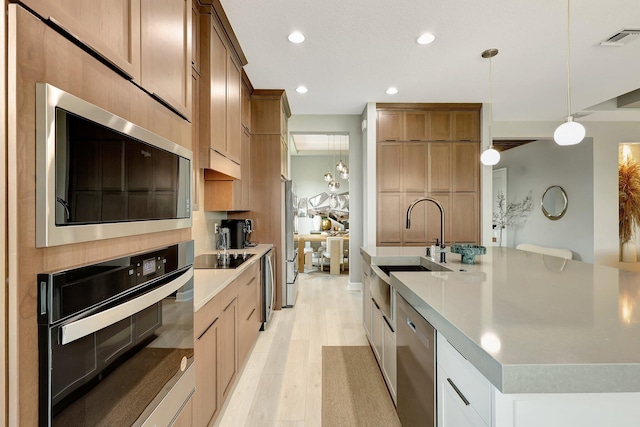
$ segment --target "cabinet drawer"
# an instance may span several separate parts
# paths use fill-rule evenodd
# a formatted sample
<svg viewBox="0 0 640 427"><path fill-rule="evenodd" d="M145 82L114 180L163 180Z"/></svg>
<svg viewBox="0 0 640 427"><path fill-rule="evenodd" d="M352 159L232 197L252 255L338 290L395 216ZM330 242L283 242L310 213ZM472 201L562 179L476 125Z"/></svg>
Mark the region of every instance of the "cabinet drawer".
<svg viewBox="0 0 640 427"><path fill-rule="evenodd" d="M237 297L238 293L238 281L237 279L228 284L221 292L220 290L219 294L215 297L220 299L220 304L222 311Z"/></svg>
<svg viewBox="0 0 640 427"><path fill-rule="evenodd" d="M447 376L464 397L468 400L469 404L482 418L487 424L491 425L491 385L489 381L467 360L438 332L437 339L437 364L442 370L446 372Z"/></svg>
<svg viewBox="0 0 640 427"><path fill-rule="evenodd" d="M207 304L196 312L194 316L194 334L196 339L201 336L204 332L213 322L220 314L221 310L220 299L218 295L213 298L207 302Z"/></svg>
<svg viewBox="0 0 640 427"><path fill-rule="evenodd" d="M242 292L242 289L246 287L251 285L255 278L257 277L258 273L259 262L251 261L251 263L235 280L238 286L238 293Z"/></svg>
<svg viewBox="0 0 640 427"><path fill-rule="evenodd" d="M253 309L257 309L258 305L258 301L257 286L258 281L255 276L248 284L241 287L238 291L238 305L239 321L244 322L249 316L249 315Z"/></svg>

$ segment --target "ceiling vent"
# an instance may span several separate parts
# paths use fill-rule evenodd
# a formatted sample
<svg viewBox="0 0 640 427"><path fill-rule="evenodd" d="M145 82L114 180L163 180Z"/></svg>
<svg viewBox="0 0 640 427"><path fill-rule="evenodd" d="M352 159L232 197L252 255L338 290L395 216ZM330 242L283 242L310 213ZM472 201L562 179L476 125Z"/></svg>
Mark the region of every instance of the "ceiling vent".
<svg viewBox="0 0 640 427"><path fill-rule="evenodd" d="M603 40L599 44L600 46L611 47L620 47L625 45L640 37L640 29L624 29Z"/></svg>

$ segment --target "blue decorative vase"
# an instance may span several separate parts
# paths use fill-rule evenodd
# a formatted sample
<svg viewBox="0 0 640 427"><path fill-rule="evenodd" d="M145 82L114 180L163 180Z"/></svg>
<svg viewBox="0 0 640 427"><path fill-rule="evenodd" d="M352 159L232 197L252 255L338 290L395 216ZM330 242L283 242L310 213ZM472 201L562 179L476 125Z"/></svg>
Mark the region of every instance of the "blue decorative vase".
<svg viewBox="0 0 640 427"><path fill-rule="evenodd" d="M486 254L486 249L484 246L467 244L453 244L451 247L451 252L454 253L461 254L462 256L461 262L464 264L475 264L475 255L481 255Z"/></svg>

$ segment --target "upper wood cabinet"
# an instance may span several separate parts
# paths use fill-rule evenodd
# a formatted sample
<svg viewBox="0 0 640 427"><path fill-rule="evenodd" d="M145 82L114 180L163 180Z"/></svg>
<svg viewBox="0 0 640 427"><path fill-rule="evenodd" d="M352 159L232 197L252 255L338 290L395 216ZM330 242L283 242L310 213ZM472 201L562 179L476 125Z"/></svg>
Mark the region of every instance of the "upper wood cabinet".
<svg viewBox="0 0 640 427"><path fill-rule="evenodd" d="M191 121L191 98L192 28L192 0L141 0L141 86L146 90L162 100L187 119Z"/></svg>
<svg viewBox="0 0 640 427"><path fill-rule="evenodd" d="M382 111L378 111L377 130L377 141L398 141L403 139L404 134L403 125L403 112L399 111Z"/></svg>
<svg viewBox="0 0 640 427"><path fill-rule="evenodd" d="M70 0L27 0L22 2L35 12L110 64L131 79L138 85L185 118L191 121L191 84L192 0L98 0L94 1Z"/></svg>
<svg viewBox="0 0 640 427"><path fill-rule="evenodd" d="M191 41L192 45L191 54L191 64L193 68L196 72L200 73L200 54L201 56L200 47L200 20L198 8L198 0L192 0L192 24Z"/></svg>
<svg viewBox="0 0 640 427"><path fill-rule="evenodd" d="M252 125L251 132L252 136L257 135L268 135L279 139L278 156L280 160L279 167L281 177L287 179L289 167L288 136L288 119L291 114L285 91L281 90L254 90L251 97L251 115Z"/></svg>
<svg viewBox="0 0 640 427"><path fill-rule="evenodd" d="M242 160L241 179L237 180L213 170L204 170L204 201L204 209L208 211L247 211L251 209L251 170L250 135L248 131L243 130L242 135Z"/></svg>
<svg viewBox="0 0 640 427"><path fill-rule="evenodd" d="M241 96L241 119L242 127L248 131L252 130L251 129L251 98L252 88L250 83L243 71L242 75Z"/></svg>
<svg viewBox="0 0 640 427"><path fill-rule="evenodd" d="M412 216L412 227L408 230L404 228L408 206L419 197L429 196L441 202L445 215L445 244L480 242L479 225L480 212L478 204L480 188L479 137L479 104L379 104L377 128L377 245L428 245L440 238L440 213L435 204L429 202L421 203L414 208Z"/></svg>
<svg viewBox="0 0 640 427"><path fill-rule="evenodd" d="M238 180L241 176L241 92L241 67L222 30L217 17L211 14L201 14L200 19L201 32L200 45L202 54L205 59L201 61L200 112L200 135L201 167L216 170Z"/></svg>
<svg viewBox="0 0 640 427"><path fill-rule="evenodd" d="M377 141L479 141L479 108L470 103L466 110L456 110L456 104L443 104L447 107L442 107L437 104L426 104L423 110L417 109L401 109L397 107L390 109L379 109L377 124ZM401 104L409 108L409 104ZM414 104L419 106L423 104Z"/></svg>
<svg viewBox="0 0 640 427"><path fill-rule="evenodd" d="M93 1L79 0L25 0L21 2L38 14L63 30L81 42L132 79L137 79L140 75L140 0L97 0Z"/></svg>
<svg viewBox="0 0 640 427"><path fill-rule="evenodd" d="M459 141L479 141L479 111L454 111L452 114L452 122L453 134L452 139Z"/></svg>

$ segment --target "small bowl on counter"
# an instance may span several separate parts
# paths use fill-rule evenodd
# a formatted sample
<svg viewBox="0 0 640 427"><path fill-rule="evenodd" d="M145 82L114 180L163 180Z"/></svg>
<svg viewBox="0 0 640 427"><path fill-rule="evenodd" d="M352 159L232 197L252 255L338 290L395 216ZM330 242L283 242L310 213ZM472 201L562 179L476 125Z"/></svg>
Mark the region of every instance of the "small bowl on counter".
<svg viewBox="0 0 640 427"><path fill-rule="evenodd" d="M475 255L481 255L486 254L486 247L480 245L466 244L452 244L450 250L452 253L456 253L462 255L461 263L466 264L475 264Z"/></svg>

